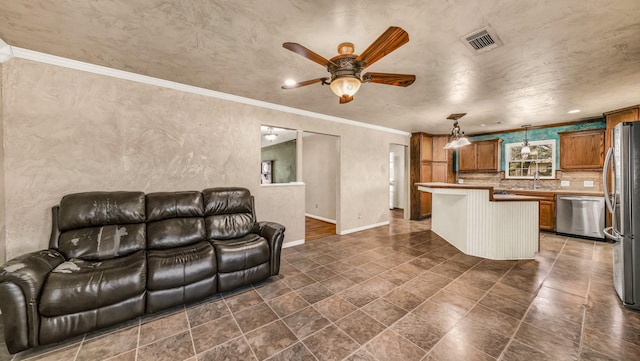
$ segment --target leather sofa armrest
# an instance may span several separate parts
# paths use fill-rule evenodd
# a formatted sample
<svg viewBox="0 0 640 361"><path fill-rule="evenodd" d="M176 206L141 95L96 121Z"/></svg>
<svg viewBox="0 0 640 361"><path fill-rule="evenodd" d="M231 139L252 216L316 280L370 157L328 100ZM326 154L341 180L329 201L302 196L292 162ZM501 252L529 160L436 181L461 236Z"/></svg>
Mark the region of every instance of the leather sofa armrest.
<svg viewBox="0 0 640 361"><path fill-rule="evenodd" d="M12 352L38 345L39 322L38 301L42 287L51 271L66 260L57 250L43 250L20 256L9 261L0 268L0 284L3 284L2 296L15 295L0 298L0 309L4 312L12 311L26 316L26 324L17 324L5 325L5 329L10 328L14 332L28 337L28 345L8 345ZM22 317L18 317L21 322L11 322L14 323L21 323L25 321ZM8 321L5 315L5 323Z"/></svg>
<svg viewBox="0 0 640 361"><path fill-rule="evenodd" d="M260 234L259 235L267 240L269 244L271 252L270 259L270 274L271 276L279 274L281 252L285 229L284 225L272 222L257 222L252 233Z"/></svg>

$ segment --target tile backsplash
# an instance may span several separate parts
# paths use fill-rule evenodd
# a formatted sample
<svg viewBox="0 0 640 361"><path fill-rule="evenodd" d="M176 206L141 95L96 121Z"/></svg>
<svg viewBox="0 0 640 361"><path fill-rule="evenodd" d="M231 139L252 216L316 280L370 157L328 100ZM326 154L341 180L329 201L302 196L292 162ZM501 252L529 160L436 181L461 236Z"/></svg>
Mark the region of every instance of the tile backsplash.
<svg viewBox="0 0 640 361"><path fill-rule="evenodd" d="M553 190L586 191L603 192L602 183L602 175L601 171L571 171L565 172L558 170L556 172L556 178L547 180L543 179L539 181L539 188ZM507 189L519 188L526 189L533 189L533 180L529 179L504 179L504 172L498 173L459 173L458 179L463 179L465 184L477 184L490 185L496 188ZM593 182L593 187L585 187L585 183ZM563 181L568 182L568 186L562 186Z"/></svg>

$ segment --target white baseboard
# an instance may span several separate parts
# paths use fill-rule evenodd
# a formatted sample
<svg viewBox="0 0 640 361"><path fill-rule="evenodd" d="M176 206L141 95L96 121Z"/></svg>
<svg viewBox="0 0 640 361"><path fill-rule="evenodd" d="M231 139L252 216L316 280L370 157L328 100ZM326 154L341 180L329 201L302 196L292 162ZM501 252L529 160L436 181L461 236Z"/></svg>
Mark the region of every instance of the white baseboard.
<svg viewBox="0 0 640 361"><path fill-rule="evenodd" d="M305 243L305 239L301 239L301 240L292 241L284 243L283 242L282 248L287 248L304 244Z"/></svg>
<svg viewBox="0 0 640 361"><path fill-rule="evenodd" d="M382 226L388 225L391 223L388 221L384 221L386 222L382 222L365 226L344 230L339 233L340 235L344 235L361 231L365 230Z"/></svg>
<svg viewBox="0 0 640 361"><path fill-rule="evenodd" d="M315 219L329 223L336 224L336 220L334 219L330 219L315 215L307 213L305 213L305 216L311 218Z"/></svg>

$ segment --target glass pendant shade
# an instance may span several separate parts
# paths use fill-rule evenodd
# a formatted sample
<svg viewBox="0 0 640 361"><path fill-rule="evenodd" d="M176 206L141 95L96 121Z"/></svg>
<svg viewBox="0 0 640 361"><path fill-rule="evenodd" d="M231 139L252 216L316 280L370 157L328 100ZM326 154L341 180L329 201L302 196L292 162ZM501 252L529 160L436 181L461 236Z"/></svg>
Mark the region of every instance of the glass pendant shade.
<svg viewBox="0 0 640 361"><path fill-rule="evenodd" d="M524 145L521 149L521 154L530 154L531 152L530 147L528 145Z"/></svg>
<svg viewBox="0 0 640 361"><path fill-rule="evenodd" d="M457 147L460 147L465 146L471 144L471 142L465 137L461 137L463 138L458 139L458 142Z"/></svg>
<svg viewBox="0 0 640 361"><path fill-rule="evenodd" d="M270 127L265 135L265 139L272 141L276 139L278 135L277 134L273 132L273 128Z"/></svg>
<svg viewBox="0 0 640 361"><path fill-rule="evenodd" d="M360 80L354 77L340 77L342 78L337 78L331 81L330 86L331 90L339 97L341 97L344 95L353 96L359 89L361 84Z"/></svg>

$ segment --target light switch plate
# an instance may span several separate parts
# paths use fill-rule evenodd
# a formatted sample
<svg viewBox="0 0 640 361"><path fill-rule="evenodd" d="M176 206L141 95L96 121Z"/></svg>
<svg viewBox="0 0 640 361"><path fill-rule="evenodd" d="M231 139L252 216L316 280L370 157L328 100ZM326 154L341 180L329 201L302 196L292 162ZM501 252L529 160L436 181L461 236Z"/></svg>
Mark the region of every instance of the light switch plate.
<svg viewBox="0 0 640 361"><path fill-rule="evenodd" d="M561 181L561 187L569 187L570 185L570 181L568 181L564 180L566 181Z"/></svg>
<svg viewBox="0 0 640 361"><path fill-rule="evenodd" d="M584 181L584 187L594 187L594 182L592 181Z"/></svg>

